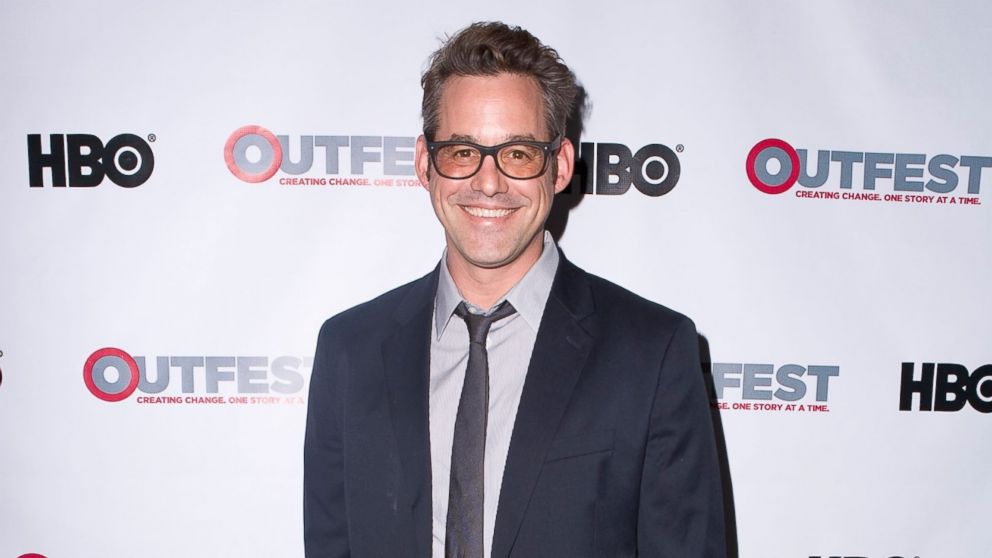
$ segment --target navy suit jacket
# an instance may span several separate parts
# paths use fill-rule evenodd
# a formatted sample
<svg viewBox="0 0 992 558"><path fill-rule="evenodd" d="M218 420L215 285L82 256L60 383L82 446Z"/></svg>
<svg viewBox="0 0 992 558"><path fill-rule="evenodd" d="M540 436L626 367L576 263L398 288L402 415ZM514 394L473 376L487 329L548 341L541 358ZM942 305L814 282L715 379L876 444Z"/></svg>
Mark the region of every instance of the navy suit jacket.
<svg viewBox="0 0 992 558"><path fill-rule="evenodd" d="M539 329L512 434L493 535L492 556L555 558L635 556L669 558L725 556L721 489L715 443L701 371L695 327L688 318L579 269L562 257ZM304 456L304 537L307 557L431 557L432 501L428 421L429 354L431 323L438 271L328 319L320 331L311 379Z"/></svg>

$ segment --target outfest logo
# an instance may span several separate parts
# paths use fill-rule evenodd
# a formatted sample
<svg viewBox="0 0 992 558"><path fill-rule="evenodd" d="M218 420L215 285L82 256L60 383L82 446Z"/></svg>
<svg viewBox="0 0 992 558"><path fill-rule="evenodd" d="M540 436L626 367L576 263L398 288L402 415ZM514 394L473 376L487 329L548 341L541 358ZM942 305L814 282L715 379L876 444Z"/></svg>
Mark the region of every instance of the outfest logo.
<svg viewBox="0 0 992 558"><path fill-rule="evenodd" d="M797 184L802 187L794 190L796 198L885 202L974 206L981 205L981 187L984 170L992 168L992 156L981 156L941 154L866 152L835 150L817 150L814 157L806 148L795 148L784 140L769 137L756 143L746 157L746 173L752 185L764 194L777 195L786 193Z"/></svg>
<svg viewBox="0 0 992 558"><path fill-rule="evenodd" d="M352 135L278 135L261 126L247 125L239 128L230 134L224 146L224 160L229 171L240 180L250 183L266 182L281 172L278 183L283 186L420 186L413 165L416 138L408 136Z"/></svg>
<svg viewBox="0 0 992 558"><path fill-rule="evenodd" d="M832 378L840 376L840 367L836 365L803 365L792 363L777 365L769 363L747 363L715 362L704 367L704 372L710 376L707 380L711 398L711 406L716 409L731 411L756 411L818 413L831 412L828 403Z"/></svg>
<svg viewBox="0 0 992 558"><path fill-rule="evenodd" d="M268 357L262 356L156 356L153 375L143 356L134 356L119 348L105 347L95 351L87 358L83 367L83 381L92 395L105 402L119 402L131 398L137 391L136 403L143 404L185 405L212 405L303 404L304 373L312 369L312 359L289 356Z"/></svg>

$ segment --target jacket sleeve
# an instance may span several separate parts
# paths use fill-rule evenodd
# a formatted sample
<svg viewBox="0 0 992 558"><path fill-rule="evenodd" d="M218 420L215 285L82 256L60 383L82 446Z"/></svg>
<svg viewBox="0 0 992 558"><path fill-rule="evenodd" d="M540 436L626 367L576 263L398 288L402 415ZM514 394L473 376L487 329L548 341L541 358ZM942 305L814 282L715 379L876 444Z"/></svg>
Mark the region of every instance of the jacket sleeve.
<svg viewBox="0 0 992 558"><path fill-rule="evenodd" d="M304 508L303 512L305 556L309 558L342 558L350 556L347 505L344 487L344 467L342 426L343 416L344 363L338 355L344 353L335 344L333 321L329 319L320 330L310 382L304 451Z"/></svg>
<svg viewBox="0 0 992 558"><path fill-rule="evenodd" d="M726 556L721 481L710 412L699 360L698 339L694 324L687 318L682 318L671 338L662 360L650 421L641 486L638 520L638 555L662 558L722 558Z"/></svg>

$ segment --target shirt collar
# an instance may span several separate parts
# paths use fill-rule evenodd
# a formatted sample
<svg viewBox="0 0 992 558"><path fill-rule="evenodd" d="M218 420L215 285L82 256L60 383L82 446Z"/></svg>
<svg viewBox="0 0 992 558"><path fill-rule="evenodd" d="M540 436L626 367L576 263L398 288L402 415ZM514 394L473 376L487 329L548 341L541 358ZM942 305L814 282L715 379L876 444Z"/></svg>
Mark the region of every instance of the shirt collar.
<svg viewBox="0 0 992 558"><path fill-rule="evenodd" d="M519 314L534 332L538 330L557 269L559 261L558 251L550 232L545 231L541 256L518 283L511 288L509 292L483 313L488 313L505 300L510 302ZM448 270L446 261L447 248L441 260L439 280L435 304L435 328L437 339L441 337L459 303L463 300ZM469 304L469 310L477 310Z"/></svg>

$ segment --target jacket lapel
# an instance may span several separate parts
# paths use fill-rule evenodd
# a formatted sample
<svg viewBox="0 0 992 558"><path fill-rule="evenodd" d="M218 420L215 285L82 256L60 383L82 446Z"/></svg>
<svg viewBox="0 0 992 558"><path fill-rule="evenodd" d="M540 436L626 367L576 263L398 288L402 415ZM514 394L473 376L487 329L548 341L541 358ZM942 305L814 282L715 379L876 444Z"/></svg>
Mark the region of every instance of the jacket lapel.
<svg viewBox="0 0 992 558"><path fill-rule="evenodd" d="M493 558L504 558L509 555L537 480L548 449L592 346L593 338L589 331L591 324L585 318L593 313L593 303L586 275L562 256L540 326L526 378L513 430L498 506L491 554Z"/></svg>
<svg viewBox="0 0 992 558"><path fill-rule="evenodd" d="M431 485L428 407L429 403L429 360L431 321L439 269L435 269L432 273L413 284L410 291L397 307L395 313L395 322L391 324L392 331L386 334L382 346L382 356L388 390L390 414L403 476L403 499L412 511L411 539L416 541L416 556L429 557L431 552Z"/></svg>

